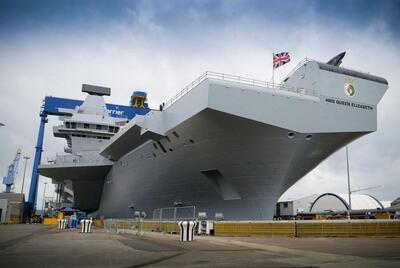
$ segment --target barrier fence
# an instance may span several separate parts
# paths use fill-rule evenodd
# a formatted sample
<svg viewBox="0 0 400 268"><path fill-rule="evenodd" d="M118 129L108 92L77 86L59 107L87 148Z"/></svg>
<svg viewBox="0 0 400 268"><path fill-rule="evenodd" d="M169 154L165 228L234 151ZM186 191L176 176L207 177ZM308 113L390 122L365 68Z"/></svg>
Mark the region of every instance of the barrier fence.
<svg viewBox="0 0 400 268"><path fill-rule="evenodd" d="M104 222L104 230L109 231L107 232L122 233L141 234L144 232L154 232L175 233L175 234L179 233L179 227L176 221L162 221L164 222L156 221L147 221L135 219L106 219Z"/></svg>
<svg viewBox="0 0 400 268"><path fill-rule="evenodd" d="M195 206L183 206L181 207L171 207L161 208L153 210L153 221L171 221L190 220L194 220L195 218L196 209Z"/></svg>
<svg viewBox="0 0 400 268"><path fill-rule="evenodd" d="M214 236L276 236L299 237L346 237L369 236L384 236L389 237L396 236L400 236L400 220L333 220L329 221L253 221L249 222L241 221L222 221L214 223ZM146 232L159 232L179 234L180 233L178 221L158 221L130 219L108 219L104 221L104 229L110 232L140 234Z"/></svg>
<svg viewBox="0 0 400 268"><path fill-rule="evenodd" d="M216 236L250 236L254 235L273 236L310 237L344 237L367 236L400 236L400 220L332 220L330 221L277 221L265 222L261 221L247 222L231 222L227 221L217 222L214 225L214 232Z"/></svg>

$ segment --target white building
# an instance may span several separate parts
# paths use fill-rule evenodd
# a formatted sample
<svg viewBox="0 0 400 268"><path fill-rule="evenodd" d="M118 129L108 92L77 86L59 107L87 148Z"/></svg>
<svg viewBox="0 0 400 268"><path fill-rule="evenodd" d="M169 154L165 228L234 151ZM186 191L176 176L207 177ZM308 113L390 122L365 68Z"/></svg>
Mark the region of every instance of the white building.
<svg viewBox="0 0 400 268"><path fill-rule="evenodd" d="M324 212L337 211L345 211L350 209L349 199L347 194L324 193L317 198L315 200L311 206L309 211L312 213ZM374 197L370 195L364 194L351 194L351 209L354 210L382 209L385 207L379 200Z"/></svg>

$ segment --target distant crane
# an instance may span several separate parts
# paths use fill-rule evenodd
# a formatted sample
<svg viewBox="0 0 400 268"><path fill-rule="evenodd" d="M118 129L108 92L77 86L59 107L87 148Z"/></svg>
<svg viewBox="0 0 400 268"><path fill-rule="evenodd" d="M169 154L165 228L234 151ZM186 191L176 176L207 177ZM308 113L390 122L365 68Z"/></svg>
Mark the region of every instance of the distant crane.
<svg viewBox="0 0 400 268"><path fill-rule="evenodd" d="M15 180L15 176L16 176L18 170L18 166L21 154L21 149L18 149L15 157L12 163L9 165L8 170L6 177L3 177L3 184L7 185L6 186L6 190L5 191L6 193L10 193Z"/></svg>

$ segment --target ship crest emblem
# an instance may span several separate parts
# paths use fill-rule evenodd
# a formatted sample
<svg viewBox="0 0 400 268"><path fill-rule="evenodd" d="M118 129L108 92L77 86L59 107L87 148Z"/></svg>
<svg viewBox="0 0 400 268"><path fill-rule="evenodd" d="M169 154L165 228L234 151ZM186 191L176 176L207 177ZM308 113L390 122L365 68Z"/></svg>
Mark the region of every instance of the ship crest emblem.
<svg viewBox="0 0 400 268"><path fill-rule="evenodd" d="M348 79L347 78L345 83L344 90L344 91L347 96L352 97L354 96L356 92L352 82L352 80Z"/></svg>

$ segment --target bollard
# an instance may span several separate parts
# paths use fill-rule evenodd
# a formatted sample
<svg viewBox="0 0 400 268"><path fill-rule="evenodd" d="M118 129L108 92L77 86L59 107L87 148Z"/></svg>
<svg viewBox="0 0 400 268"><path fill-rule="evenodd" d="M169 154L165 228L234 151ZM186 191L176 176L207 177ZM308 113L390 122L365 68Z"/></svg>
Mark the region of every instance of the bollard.
<svg viewBox="0 0 400 268"><path fill-rule="evenodd" d="M85 226L85 221L83 218L80 222L81 226L81 233L84 233L86 229Z"/></svg>
<svg viewBox="0 0 400 268"><path fill-rule="evenodd" d="M91 226L93 222L92 218L90 218L88 225L88 233L92 232L91 231Z"/></svg>
<svg viewBox="0 0 400 268"><path fill-rule="evenodd" d="M59 220L58 221L58 229L65 229L66 225L66 220L62 219L61 219Z"/></svg>
<svg viewBox="0 0 400 268"><path fill-rule="evenodd" d="M88 220L87 218L86 220L82 220L80 221L81 225L81 233L90 233L91 231L91 226L93 222L92 219Z"/></svg>
<svg viewBox="0 0 400 268"><path fill-rule="evenodd" d="M193 241L194 237L194 230L196 226L196 222L192 221L180 221L178 224L180 228L180 241Z"/></svg>

